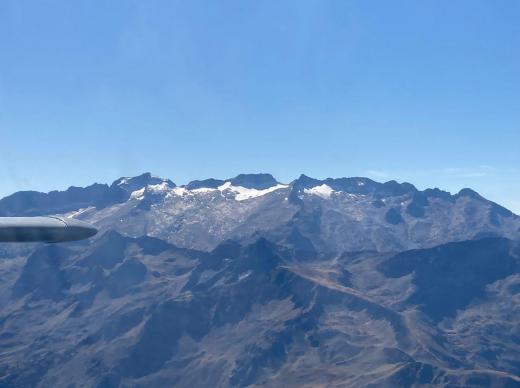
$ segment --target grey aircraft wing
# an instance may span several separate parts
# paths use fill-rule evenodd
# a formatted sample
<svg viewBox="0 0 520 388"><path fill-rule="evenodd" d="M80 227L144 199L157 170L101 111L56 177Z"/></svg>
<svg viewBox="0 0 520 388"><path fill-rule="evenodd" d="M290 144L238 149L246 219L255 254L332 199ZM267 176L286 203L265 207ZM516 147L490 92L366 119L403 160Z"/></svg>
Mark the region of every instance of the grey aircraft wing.
<svg viewBox="0 0 520 388"><path fill-rule="evenodd" d="M97 233L97 229L93 226L85 222L74 219L52 216L46 217L0 217L0 242L43 242L52 243L82 240L93 236Z"/></svg>

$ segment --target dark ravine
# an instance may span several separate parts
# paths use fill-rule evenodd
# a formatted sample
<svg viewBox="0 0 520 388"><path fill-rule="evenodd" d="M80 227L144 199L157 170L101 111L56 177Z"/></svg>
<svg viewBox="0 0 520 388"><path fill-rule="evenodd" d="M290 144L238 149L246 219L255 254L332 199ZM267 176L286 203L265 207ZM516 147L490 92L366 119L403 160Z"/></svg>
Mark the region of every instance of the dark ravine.
<svg viewBox="0 0 520 388"><path fill-rule="evenodd" d="M467 189L453 195L436 189L419 191L409 184L377 183L363 177L319 180L304 176L284 186L269 175L242 175L231 179L199 181L180 187L170 181L145 174L135 178L122 178L113 183L50 193L16 193L0 201L1 215L66 214L95 223L103 231L90 241L55 245L0 246L0 369L0 387L150 387L345 386L349 387L478 386L512 387L520 385L520 270L519 217Z"/></svg>

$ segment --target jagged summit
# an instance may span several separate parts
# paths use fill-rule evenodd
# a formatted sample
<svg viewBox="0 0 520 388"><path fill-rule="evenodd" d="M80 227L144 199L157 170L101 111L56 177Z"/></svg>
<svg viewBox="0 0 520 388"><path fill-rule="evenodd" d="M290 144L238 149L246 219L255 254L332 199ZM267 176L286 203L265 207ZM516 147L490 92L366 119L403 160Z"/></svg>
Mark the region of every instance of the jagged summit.
<svg viewBox="0 0 520 388"><path fill-rule="evenodd" d="M220 186L224 184L225 182L226 181L222 180L210 178L211 179L200 180L196 180L192 181L186 185L186 189L191 190L202 189L200 188L216 189Z"/></svg>
<svg viewBox="0 0 520 388"><path fill-rule="evenodd" d="M460 190L457 195L460 196L464 196L476 199L480 199L482 198L479 193L469 188L464 188Z"/></svg>
<svg viewBox="0 0 520 388"><path fill-rule="evenodd" d="M148 172L134 177L123 177L118 179L112 183L111 187L119 187L127 191L132 192L143 188L149 185L153 185L166 184L172 188L176 187L175 183L168 179L164 179L153 175Z"/></svg>
<svg viewBox="0 0 520 388"><path fill-rule="evenodd" d="M49 206L49 202L67 202L79 200L99 206L103 206L110 203L128 200L128 194L149 186L158 187L158 185L166 189L172 189L178 187L174 182L169 179L155 176L148 172L133 177L122 177L116 180L109 185L96 183L86 187L71 187L64 191L53 191L46 193L34 191L21 191L0 199L0 209L8 204L12 211L23 211L23 207L29 202L35 213L38 207ZM412 184L405 182L400 183L394 180L383 182L378 182L365 177L352 177L317 179L303 174L288 184L293 190L298 192L324 185L328 186L332 191L363 195L376 195L380 197L405 195L420 192ZM242 187L248 189L265 190L281 184L269 173L252 173L250 174L240 174L232 178L224 179L211 178L192 181L181 187L187 190L208 189L217 189L227 183L234 187ZM422 191L426 197L450 198L467 197L478 199L484 199L478 193L468 188L464 188L458 193L453 195L448 192L435 188Z"/></svg>
<svg viewBox="0 0 520 388"><path fill-rule="evenodd" d="M263 190L277 185L278 181L270 174L260 173L258 174L240 174L230 180L231 184L235 186L239 186L251 189Z"/></svg>
<svg viewBox="0 0 520 388"><path fill-rule="evenodd" d="M383 183L377 182L365 177L333 178L327 178L322 180L313 178L302 174L299 178L292 182L293 189L299 191L325 185L333 191L339 191L354 194L367 195L372 194L376 194L382 197L389 196L395 196L413 193L418 191L413 185L407 182L399 183L393 180Z"/></svg>
<svg viewBox="0 0 520 388"><path fill-rule="evenodd" d="M201 180L196 180L192 181L185 186L187 190L194 190L204 188L215 189L223 185L227 182L236 187L241 187L249 189L264 190L275 186L280 183L270 174L264 173L258 173L254 174L240 174L233 178L225 179L216 179L212 178Z"/></svg>

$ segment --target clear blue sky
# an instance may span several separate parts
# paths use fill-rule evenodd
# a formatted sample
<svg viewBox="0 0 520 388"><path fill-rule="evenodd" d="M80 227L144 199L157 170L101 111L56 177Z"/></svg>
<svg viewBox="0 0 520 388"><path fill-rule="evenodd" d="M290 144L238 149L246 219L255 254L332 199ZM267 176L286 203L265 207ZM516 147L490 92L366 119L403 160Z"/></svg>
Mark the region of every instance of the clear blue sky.
<svg viewBox="0 0 520 388"><path fill-rule="evenodd" d="M422 188L437 186L454 192L467 185L520 214L520 1L438 0L426 1L349 0L245 1L140 1L0 0L0 196L22 189L50 190L99 182L110 182L119 177L150 171L182 184L196 178L233 176L241 172L270 172L284 182L304 173L316 177L367 176L380 180L407 180Z"/></svg>

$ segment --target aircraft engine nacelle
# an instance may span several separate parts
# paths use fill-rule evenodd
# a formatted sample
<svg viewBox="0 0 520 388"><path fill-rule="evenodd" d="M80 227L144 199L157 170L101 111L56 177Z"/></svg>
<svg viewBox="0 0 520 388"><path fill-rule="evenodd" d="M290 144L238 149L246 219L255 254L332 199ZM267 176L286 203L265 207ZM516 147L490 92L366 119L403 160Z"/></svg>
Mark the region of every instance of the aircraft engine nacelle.
<svg viewBox="0 0 520 388"><path fill-rule="evenodd" d="M93 226L85 222L68 218L53 216L45 217L0 217L0 242L43 242L52 243L82 240L93 236L97 233L97 229Z"/></svg>

